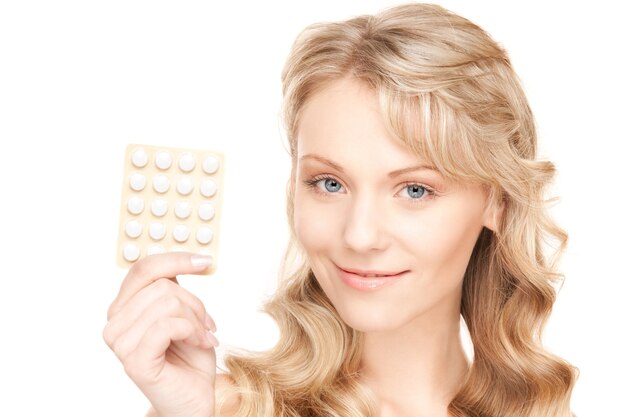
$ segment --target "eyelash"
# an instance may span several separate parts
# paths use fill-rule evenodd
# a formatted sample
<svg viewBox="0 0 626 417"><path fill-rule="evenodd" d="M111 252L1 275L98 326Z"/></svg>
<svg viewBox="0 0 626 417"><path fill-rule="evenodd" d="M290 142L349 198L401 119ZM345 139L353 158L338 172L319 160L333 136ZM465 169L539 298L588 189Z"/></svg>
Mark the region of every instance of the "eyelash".
<svg viewBox="0 0 626 417"><path fill-rule="evenodd" d="M406 182L402 184L404 190L408 186L417 186L423 188L427 197L422 197L417 199L413 198L407 198L411 204L423 204L426 200L431 199L436 197L437 195L436 191L432 188L423 184L416 182ZM304 181L304 183L308 188L321 195L327 196L334 193L320 191L317 185L320 181L325 180L332 180L338 183L343 187L343 184L333 177L329 175L319 175Z"/></svg>

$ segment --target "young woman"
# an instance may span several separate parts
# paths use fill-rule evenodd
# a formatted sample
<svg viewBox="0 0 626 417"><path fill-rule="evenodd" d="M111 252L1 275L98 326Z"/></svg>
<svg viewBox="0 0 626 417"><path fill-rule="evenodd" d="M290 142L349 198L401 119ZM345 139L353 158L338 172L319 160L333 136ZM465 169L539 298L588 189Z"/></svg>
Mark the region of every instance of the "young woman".
<svg viewBox="0 0 626 417"><path fill-rule="evenodd" d="M569 402L577 369L541 348L540 333L555 300L556 261L568 238L546 215L543 191L556 172L551 162L536 160L536 131L531 110L505 52L480 27L435 5L411 4L337 23L312 25L297 38L283 72L284 121L291 147L292 169L288 197L288 217L292 232L291 268L266 308L282 330L277 345L267 352L231 354L224 359L229 373L216 375L214 323L199 300L176 284L175 275L200 271L210 263L210 258L178 253L147 257L130 270L110 310L104 337L153 406L150 414L162 417L221 416L400 416L571 417ZM459 340L461 319L467 325L474 349L469 359ZM544 248L547 240L558 248L551 258Z"/></svg>

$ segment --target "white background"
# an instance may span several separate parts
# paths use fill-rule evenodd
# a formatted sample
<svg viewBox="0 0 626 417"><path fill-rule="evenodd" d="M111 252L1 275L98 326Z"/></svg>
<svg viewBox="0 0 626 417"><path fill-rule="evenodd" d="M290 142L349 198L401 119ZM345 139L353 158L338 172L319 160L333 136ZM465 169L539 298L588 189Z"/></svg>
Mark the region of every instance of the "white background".
<svg viewBox="0 0 626 417"><path fill-rule="evenodd" d="M148 405L101 339L107 309L125 273L114 265L123 151L128 142L220 150L226 154L227 164L219 272L212 277L190 277L182 281L205 301L217 322L221 343L261 350L271 345L277 333L269 320L255 311L272 288L287 236L284 195L289 166L279 119L281 69L294 37L306 24L375 12L397 1L246 1L213 3L196 1L13 1L0 2L0 273L0 416L140 416ZM624 135L623 20L608 0L575 4L570 2L445 1L441 4L481 25L506 47L525 86L539 126L542 155L554 160L560 172L553 191L562 198L552 213L572 237L561 266L567 276L544 336L546 347L581 368L580 378L574 392L573 409L581 416L623 415L624 365L624 256Z"/></svg>

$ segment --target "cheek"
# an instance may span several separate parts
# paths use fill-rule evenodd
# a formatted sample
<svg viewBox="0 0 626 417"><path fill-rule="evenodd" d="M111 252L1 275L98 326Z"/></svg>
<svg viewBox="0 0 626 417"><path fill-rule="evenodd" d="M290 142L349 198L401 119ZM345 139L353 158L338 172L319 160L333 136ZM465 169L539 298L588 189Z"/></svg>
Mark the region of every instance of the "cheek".
<svg viewBox="0 0 626 417"><path fill-rule="evenodd" d="M472 210L459 210L456 206L445 207L441 206L431 212L421 212L404 220L404 227L398 226L397 231L403 236L402 240L409 251L415 255L421 264L428 265L434 270L447 269L455 270L455 275L459 272L463 272L466 266L479 233L482 228L480 216Z"/></svg>
<svg viewBox="0 0 626 417"><path fill-rule="evenodd" d="M324 250L328 248L331 243L337 241L337 234L341 226L340 213L335 209L323 204L316 204L311 197L307 195L305 190L296 189L294 196L294 228L297 240L299 241L305 251L310 254Z"/></svg>

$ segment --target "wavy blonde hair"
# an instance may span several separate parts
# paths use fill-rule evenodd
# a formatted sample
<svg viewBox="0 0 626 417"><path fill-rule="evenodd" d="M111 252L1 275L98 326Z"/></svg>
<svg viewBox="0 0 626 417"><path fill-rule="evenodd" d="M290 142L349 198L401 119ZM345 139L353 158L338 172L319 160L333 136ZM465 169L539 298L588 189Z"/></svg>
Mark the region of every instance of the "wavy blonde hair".
<svg viewBox="0 0 626 417"><path fill-rule="evenodd" d="M578 369L546 351L541 344L541 334L556 298L555 285L562 279L555 266L568 237L547 215L544 191L556 172L552 162L536 159L537 141L533 115L507 54L480 27L436 5L412 4L388 9L374 16L361 16L343 22L316 24L305 29L296 40L283 71L284 122L295 167L299 114L309 98L329 83L345 77L355 78L375 90L389 131L421 157L433 164L447 179L477 182L490 188L490 201L505 207L496 233L484 228L477 241L464 276L461 311L473 343L473 359L467 377L447 409L453 417L570 417L570 396ZM293 189L288 189L287 209L292 238L283 265L284 279L264 310L274 318L281 330L277 346L266 352L241 352L228 354L224 360L241 401L237 416L375 416L377 405L371 392L358 380L362 334L344 324L316 280L295 238L294 225Z"/></svg>

